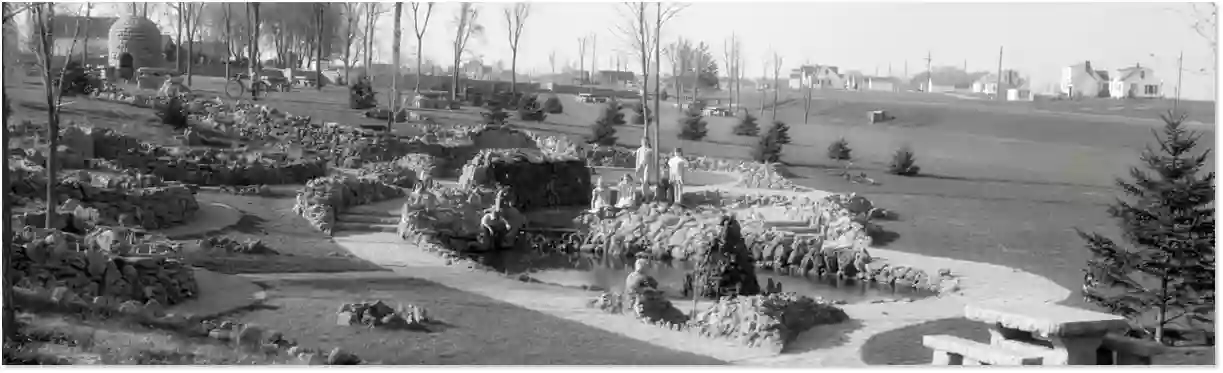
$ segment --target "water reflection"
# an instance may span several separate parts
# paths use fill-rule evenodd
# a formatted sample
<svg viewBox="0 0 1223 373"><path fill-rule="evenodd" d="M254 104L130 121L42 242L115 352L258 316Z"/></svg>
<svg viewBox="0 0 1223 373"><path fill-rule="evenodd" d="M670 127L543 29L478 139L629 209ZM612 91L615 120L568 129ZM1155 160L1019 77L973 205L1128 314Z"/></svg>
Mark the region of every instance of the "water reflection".
<svg viewBox="0 0 1223 373"><path fill-rule="evenodd" d="M515 275L528 273L531 278L546 283L572 287L592 287L613 291L623 291L625 278L633 269L633 259L625 257L598 256L585 254L544 253L527 250L490 253L479 259L485 264L501 272ZM895 287L846 279L838 279L832 276L817 277L789 276L757 268L758 279L762 287L771 279L782 284L784 291L831 300L839 300L848 303L863 303L875 301L922 298L934 294L906 287ZM659 282L659 288L675 300L681 298L684 275L695 266L695 262L671 261L652 261L646 272Z"/></svg>

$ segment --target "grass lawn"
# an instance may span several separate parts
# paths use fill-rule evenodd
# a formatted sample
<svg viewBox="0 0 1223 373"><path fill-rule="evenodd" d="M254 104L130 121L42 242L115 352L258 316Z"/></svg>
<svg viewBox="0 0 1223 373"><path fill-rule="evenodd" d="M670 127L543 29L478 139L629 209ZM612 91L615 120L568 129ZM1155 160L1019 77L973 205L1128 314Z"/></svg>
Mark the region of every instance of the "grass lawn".
<svg viewBox="0 0 1223 373"><path fill-rule="evenodd" d="M252 312L239 316L241 322L252 323L276 330L291 330L301 344L336 346L355 353L363 359L388 364L536 365L710 365L723 363L711 358L672 350L585 325L443 286L432 282L413 278L343 279L319 279L311 280L286 280L269 282L270 305L279 308ZM425 307L431 317L442 321L428 332L372 329L361 326L341 326L336 324L336 311L341 304L367 300L382 300L393 306L410 304Z"/></svg>
<svg viewBox="0 0 1223 373"><path fill-rule="evenodd" d="M293 194L300 186L290 185L270 186L276 197L239 196L221 192L201 191L196 198L202 203L218 202L234 207L244 214L236 226L209 235L224 236L240 241L260 240L277 253L266 255L246 255L238 254L222 255L200 252L188 254L186 259L191 264L217 272L230 274L251 273L332 272L386 270L376 265L354 257L312 226L303 218L293 213L292 208L295 202Z"/></svg>

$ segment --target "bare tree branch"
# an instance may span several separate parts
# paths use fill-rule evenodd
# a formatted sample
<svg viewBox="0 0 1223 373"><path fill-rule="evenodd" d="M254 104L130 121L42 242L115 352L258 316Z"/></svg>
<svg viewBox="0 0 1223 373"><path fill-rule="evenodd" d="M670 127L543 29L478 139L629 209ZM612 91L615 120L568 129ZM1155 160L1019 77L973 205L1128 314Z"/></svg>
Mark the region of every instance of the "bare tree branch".
<svg viewBox="0 0 1223 373"><path fill-rule="evenodd" d="M425 59L423 55L423 39L434 8L435 3L431 2L426 3L425 11L423 15L423 23L419 12L421 3L417 2L409 3L412 14L412 18L414 30L414 34L417 40L416 67L415 92L419 95L422 75L422 61Z"/></svg>
<svg viewBox="0 0 1223 373"><path fill-rule="evenodd" d="M520 38L526 21L530 14L530 3L516 3L511 7L505 8L503 11L506 22L512 57L511 64L511 93L516 93L517 79L516 61L519 49Z"/></svg>

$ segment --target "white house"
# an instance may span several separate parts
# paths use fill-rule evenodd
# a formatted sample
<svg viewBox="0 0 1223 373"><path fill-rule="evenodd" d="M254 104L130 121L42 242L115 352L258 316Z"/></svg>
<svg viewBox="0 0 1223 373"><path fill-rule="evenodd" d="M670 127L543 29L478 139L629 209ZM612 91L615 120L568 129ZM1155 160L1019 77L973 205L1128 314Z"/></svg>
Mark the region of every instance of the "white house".
<svg viewBox="0 0 1223 373"><path fill-rule="evenodd" d="M1116 99L1133 98L1153 98L1162 97L1162 81L1156 79L1153 69L1136 64L1135 66L1125 68L1118 70L1109 83L1109 96Z"/></svg>
<svg viewBox="0 0 1223 373"><path fill-rule="evenodd" d="M972 85L972 92L993 95L998 93L999 74L995 73L989 73L976 80ZM1006 92L1010 89L1019 89L1026 88L1028 83L1025 79L1021 77L1020 73L1014 70L1003 70L1001 80L1002 92Z"/></svg>
<svg viewBox="0 0 1223 373"><path fill-rule="evenodd" d="M1063 68L1060 85L1060 94L1072 97L1106 97L1109 92L1109 76L1108 71L1102 70L1095 70L1089 61Z"/></svg>
<svg viewBox="0 0 1223 373"><path fill-rule="evenodd" d="M792 70L789 79L788 84L791 89L797 89L804 88L809 86L818 89L843 89L845 86L844 79L835 66L819 65L804 65L797 69Z"/></svg>

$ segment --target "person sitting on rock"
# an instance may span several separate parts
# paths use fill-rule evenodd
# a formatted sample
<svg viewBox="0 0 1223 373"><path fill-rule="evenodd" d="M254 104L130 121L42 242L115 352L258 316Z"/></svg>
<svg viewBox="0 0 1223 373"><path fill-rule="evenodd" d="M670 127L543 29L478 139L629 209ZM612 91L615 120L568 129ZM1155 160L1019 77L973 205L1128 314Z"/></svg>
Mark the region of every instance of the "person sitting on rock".
<svg viewBox="0 0 1223 373"><path fill-rule="evenodd" d="M637 205L637 197L635 194L637 191L632 184L632 178L629 174L625 174L618 185L617 188L619 195L615 207L620 208L631 208Z"/></svg>
<svg viewBox="0 0 1223 373"><path fill-rule="evenodd" d="M658 283L655 279L644 272L650 261L645 258L638 258L634 264L634 271L627 276L625 282L625 288L624 292L626 295L635 294L639 294L647 290L657 290Z"/></svg>
<svg viewBox="0 0 1223 373"><path fill-rule="evenodd" d="M611 190L604 185L602 177L599 177L596 182L595 188L592 192L590 212L603 216L605 211L613 207L611 199Z"/></svg>

